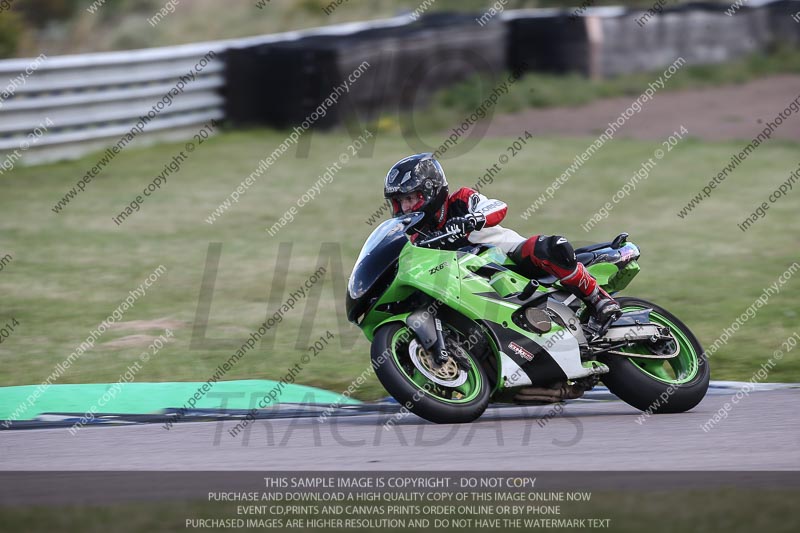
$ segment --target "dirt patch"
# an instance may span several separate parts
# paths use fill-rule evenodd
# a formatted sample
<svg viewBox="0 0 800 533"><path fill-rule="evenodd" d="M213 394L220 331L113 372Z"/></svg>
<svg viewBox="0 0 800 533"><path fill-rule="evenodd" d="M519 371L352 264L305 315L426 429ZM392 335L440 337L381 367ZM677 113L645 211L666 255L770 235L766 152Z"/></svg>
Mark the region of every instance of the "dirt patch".
<svg viewBox="0 0 800 533"><path fill-rule="evenodd" d="M124 348L149 345L149 344L158 337L141 334L136 334L127 336L101 344L105 347L120 348Z"/></svg>
<svg viewBox="0 0 800 533"><path fill-rule="evenodd" d="M693 137L713 141L753 138L781 111L800 95L800 75L780 75L731 86L656 93L653 99L644 104L640 113L634 115L616 132L615 137L662 140L684 125ZM512 114L494 116L486 136L516 136L526 130L535 136L597 136L628 107L638 96L628 96L595 101L583 107L531 109ZM773 132L772 138L800 140L800 114L794 113Z"/></svg>
<svg viewBox="0 0 800 533"><path fill-rule="evenodd" d="M185 323L181 321L167 318L159 318L161 319L147 320L141 320L121 322L117 322L111 325L110 329L126 329L136 331L144 331L156 329L162 330L179 328L185 325Z"/></svg>

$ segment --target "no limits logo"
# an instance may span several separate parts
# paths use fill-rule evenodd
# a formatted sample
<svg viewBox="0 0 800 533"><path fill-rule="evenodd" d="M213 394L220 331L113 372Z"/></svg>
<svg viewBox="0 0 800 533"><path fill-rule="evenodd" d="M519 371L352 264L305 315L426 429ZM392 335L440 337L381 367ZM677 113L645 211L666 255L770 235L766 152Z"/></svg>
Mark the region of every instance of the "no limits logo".
<svg viewBox="0 0 800 533"><path fill-rule="evenodd" d="M513 342L509 342L508 347L510 350L519 356L529 361L533 360L534 355L519 345Z"/></svg>

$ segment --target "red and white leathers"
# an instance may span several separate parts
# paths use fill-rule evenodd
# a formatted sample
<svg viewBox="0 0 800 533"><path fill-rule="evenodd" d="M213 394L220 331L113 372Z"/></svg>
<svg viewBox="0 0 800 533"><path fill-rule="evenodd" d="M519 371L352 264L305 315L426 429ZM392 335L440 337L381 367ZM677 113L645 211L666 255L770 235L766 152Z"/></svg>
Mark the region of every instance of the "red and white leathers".
<svg viewBox="0 0 800 533"><path fill-rule="evenodd" d="M470 243L494 245L501 249L518 264L524 268L538 270L557 277L565 287L574 289L577 294L585 298L611 298L598 287L596 280L591 276L583 265L577 261L573 247L564 237L536 235L527 239L515 231L499 225L507 213L507 205L500 200L490 199L469 187L464 187L449 196L443 207L445 211L436 229L442 229L449 220L474 214L482 214L485 218L485 223L481 229L470 232L466 237ZM454 247L464 245L457 242Z"/></svg>
<svg viewBox="0 0 800 533"><path fill-rule="evenodd" d="M473 231L467 235L467 240L474 244L487 244L497 246L508 254L526 239L515 231L499 225L507 213L507 205L502 201L491 199L468 187L464 187L449 196L445 204L445 216L436 229L442 229L447 221L454 218L463 217L470 214L482 214L486 221L484 226L479 230Z"/></svg>

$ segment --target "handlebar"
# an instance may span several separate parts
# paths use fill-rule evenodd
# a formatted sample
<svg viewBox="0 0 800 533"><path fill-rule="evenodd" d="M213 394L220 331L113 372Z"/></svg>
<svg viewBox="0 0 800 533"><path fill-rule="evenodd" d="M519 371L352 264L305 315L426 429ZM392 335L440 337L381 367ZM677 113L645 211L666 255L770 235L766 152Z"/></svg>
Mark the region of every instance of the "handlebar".
<svg viewBox="0 0 800 533"><path fill-rule="evenodd" d="M452 230L440 234L436 236L416 243L417 246L426 246L431 244L459 234L458 230Z"/></svg>

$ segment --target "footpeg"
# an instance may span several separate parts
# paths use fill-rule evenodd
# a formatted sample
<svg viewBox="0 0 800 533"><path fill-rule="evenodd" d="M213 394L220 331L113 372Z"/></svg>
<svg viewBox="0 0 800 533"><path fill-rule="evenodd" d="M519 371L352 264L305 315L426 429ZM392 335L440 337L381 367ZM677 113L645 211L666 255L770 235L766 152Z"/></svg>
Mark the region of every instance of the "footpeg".
<svg viewBox="0 0 800 533"><path fill-rule="evenodd" d="M610 327L614 322L622 317L623 313L618 304L613 300L604 300L603 305L593 310L587 323L584 328L589 334L586 335L589 342L596 340L604 336Z"/></svg>
<svg viewBox="0 0 800 533"><path fill-rule="evenodd" d="M592 316L583 328L587 339L590 343L600 339L605 335L612 324L619 316L612 316L601 324L596 318Z"/></svg>

